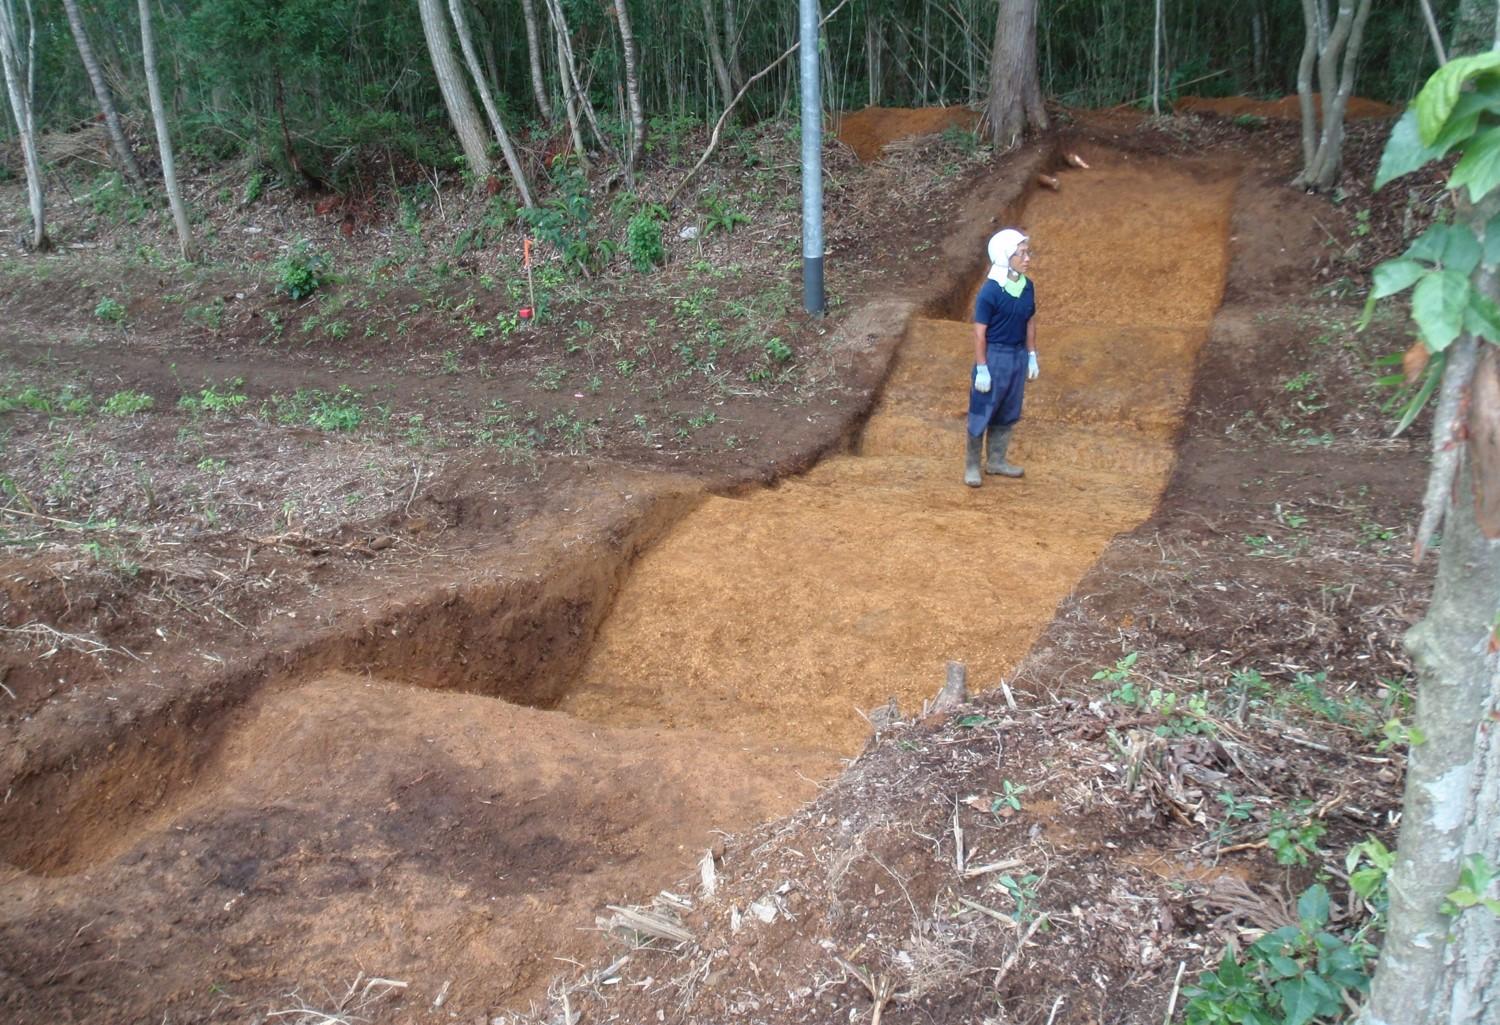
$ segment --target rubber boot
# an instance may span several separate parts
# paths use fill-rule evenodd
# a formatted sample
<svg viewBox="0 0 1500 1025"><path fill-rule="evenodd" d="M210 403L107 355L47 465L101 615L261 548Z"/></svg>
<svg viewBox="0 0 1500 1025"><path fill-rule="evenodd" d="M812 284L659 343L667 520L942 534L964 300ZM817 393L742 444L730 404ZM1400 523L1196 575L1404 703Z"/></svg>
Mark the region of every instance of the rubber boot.
<svg viewBox="0 0 1500 1025"><path fill-rule="evenodd" d="M971 487L980 487L982 483L981 465L982 447L984 440L984 436L966 435L967 443L964 483Z"/></svg>
<svg viewBox="0 0 1500 1025"><path fill-rule="evenodd" d="M988 451L985 472L989 474L1015 478L1024 476L1024 469L1006 461L1006 455L1012 431L1013 425L1002 426L992 425L986 431L987 447Z"/></svg>

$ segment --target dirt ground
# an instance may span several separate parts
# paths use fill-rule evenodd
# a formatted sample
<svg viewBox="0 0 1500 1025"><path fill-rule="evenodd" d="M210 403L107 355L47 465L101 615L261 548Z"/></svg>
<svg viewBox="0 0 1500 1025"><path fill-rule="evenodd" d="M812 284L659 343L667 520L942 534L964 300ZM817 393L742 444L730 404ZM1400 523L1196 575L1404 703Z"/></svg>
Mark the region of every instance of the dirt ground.
<svg viewBox="0 0 1500 1025"><path fill-rule="evenodd" d="M834 318L818 324L781 308L777 331L812 369L777 386L694 392L691 378L517 392L563 354L604 367L635 343L586 348L587 301L552 285L574 331L463 349L455 374L442 368L464 330L462 289L367 291L350 325L417 324L367 345L318 333L295 349L259 340L287 302L225 274L194 286L249 308L186 338L165 297L133 290L125 333L98 332L86 311L110 276L83 266L43 277L7 267L18 314L4 341L32 383L66 368L79 389L247 396L259 419L190 411L58 431L58 414L7 412L7 478L5 799L0 901L0 1003L14 1021L568 1021L812 1022L868 1018L898 1021L1160 1021L1177 971L1214 962L1226 939L1283 922L1294 891L1366 833L1388 834L1401 757L1377 743L1410 682L1398 635L1420 615L1428 578L1405 559L1424 462L1422 438L1387 440L1368 359L1405 348L1405 322L1388 316L1357 336L1355 278L1380 251L1367 229L1402 216L1288 192L1294 137L1187 118L1148 123L1118 112L1085 116L1045 143L972 167L937 141L890 149L879 163L848 166L832 244L862 265ZM1034 234L1044 367L1016 444L1027 478L959 484L967 310L993 228L1018 221ZM346 436L277 420L278 400L316 386L307 406L380 383L406 417L382 436ZM707 268L593 322L628 322L664 351L715 315ZM528 451L394 439L501 408L490 436L556 420L572 396L598 418L571 454L565 424ZM244 475L243 512L191 523L204 507L120 457L149 445L193 447L180 473ZM1269 856L1265 827L1293 810L1326 831L1305 865L1285 869ZM954 657L987 694L959 712L917 718ZM1109 696L1126 681L1200 698L1191 729L1167 711ZM71 432L95 447L87 482L52 496ZM912 196L893 182L934 159L968 168ZM1088 158L1057 192L1031 190L1065 150ZM918 112L864 113L869 138L898 138ZM759 348L715 350L746 376L766 365ZM718 238L698 262L710 268L755 245ZM633 425L667 407L691 436ZM149 527L138 506L170 508L174 531ZM748 305L762 286L735 276L726 288ZM1243 797L1246 817L1222 816L1222 793Z"/></svg>

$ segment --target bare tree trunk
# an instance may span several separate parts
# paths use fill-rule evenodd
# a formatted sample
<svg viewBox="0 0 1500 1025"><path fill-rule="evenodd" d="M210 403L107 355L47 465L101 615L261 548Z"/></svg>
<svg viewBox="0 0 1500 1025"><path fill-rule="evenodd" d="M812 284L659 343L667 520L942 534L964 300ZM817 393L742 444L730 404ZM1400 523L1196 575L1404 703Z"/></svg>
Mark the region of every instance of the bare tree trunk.
<svg viewBox="0 0 1500 1025"><path fill-rule="evenodd" d="M543 59L534 0L521 0L523 15L526 28L531 79L534 98L538 109L543 119L549 126L555 122L555 116L547 92L543 70Z"/></svg>
<svg viewBox="0 0 1500 1025"><path fill-rule="evenodd" d="M566 70L566 55L564 45L564 33L554 25L554 37L557 61L562 85L564 108L574 151L582 167L587 171L589 162L581 128L580 118L572 80Z"/></svg>
<svg viewBox="0 0 1500 1025"><path fill-rule="evenodd" d="M472 174L481 179L488 176L491 169L485 133L452 52L446 19L439 0L418 0L419 11L431 61L452 124Z"/></svg>
<svg viewBox="0 0 1500 1025"><path fill-rule="evenodd" d="M144 177L123 132L113 100L87 34L77 0L63 0L66 13L80 56L105 121L115 159L121 173L138 186Z"/></svg>
<svg viewBox="0 0 1500 1025"><path fill-rule="evenodd" d="M163 96L156 64L156 55L149 0L138 0L143 59L149 99L157 138L163 179L178 239L182 258L191 262L195 257L190 225L179 187L175 170L175 163Z"/></svg>
<svg viewBox="0 0 1500 1025"><path fill-rule="evenodd" d="M1037 0L1001 0L996 24L989 76L989 94L986 106L985 119L991 140L999 147L1013 146L1027 130L1045 130L1049 125L1040 90L1036 49Z"/></svg>
<svg viewBox="0 0 1500 1025"><path fill-rule="evenodd" d="M1364 28L1370 14L1371 0L1340 0L1337 16L1318 57L1318 80L1322 111L1322 124L1315 153L1296 180L1298 186L1320 190L1332 187L1337 179L1342 159L1345 113L1353 88L1356 67Z"/></svg>
<svg viewBox="0 0 1500 1025"><path fill-rule="evenodd" d="M1153 37L1151 83L1151 98L1153 115L1160 116L1161 70L1161 55L1163 44L1164 19L1163 0L1155 0L1153 24Z"/></svg>
<svg viewBox="0 0 1500 1025"><path fill-rule="evenodd" d="M627 148L626 161L626 176L633 176L644 145L645 125L637 66L638 60L636 44L625 0L613 0L623 53L626 96L628 105L631 130Z"/></svg>
<svg viewBox="0 0 1500 1025"><path fill-rule="evenodd" d="M1316 151L1318 133L1317 117L1312 97L1314 72L1319 48L1319 14L1317 8L1318 0L1302 0L1305 34L1304 44L1298 65L1297 86L1301 119L1301 136L1304 168L1311 168Z"/></svg>
<svg viewBox="0 0 1500 1025"><path fill-rule="evenodd" d="M608 153L613 153L608 138L599 126L596 113L579 76L576 59L572 47L570 30L559 0L545 0L557 35L559 56L564 78L571 82L574 101L600 146Z"/></svg>
<svg viewBox="0 0 1500 1025"><path fill-rule="evenodd" d="M1256 0L1251 10L1252 64L1252 81L1257 89L1263 88L1265 80L1266 46L1266 13L1263 0Z"/></svg>
<svg viewBox="0 0 1500 1025"><path fill-rule="evenodd" d="M27 181L28 200L32 221L31 249L35 251L45 251L51 247L45 228L45 209L42 170L36 143L32 105L35 26L28 3L29 40L27 57L23 68L15 14L11 0L0 0L0 59L11 108L21 143Z"/></svg>
<svg viewBox="0 0 1500 1025"><path fill-rule="evenodd" d="M1419 674L1415 727L1423 737L1410 748L1397 859L1390 881L1389 924L1365 1017L1365 1025L1478 1025L1494 1021L1500 1009L1500 918L1480 906L1455 918L1441 912L1446 895L1457 888L1463 856L1482 853L1492 865L1500 865L1500 738L1491 718L1500 713L1495 658L1490 642L1500 587L1500 542L1483 537L1475 519L1469 465L1473 450L1460 435L1461 409L1471 400L1476 372L1495 376L1494 349L1489 345L1483 362L1475 357L1481 343L1467 334L1450 347L1434 429L1435 468L1445 447L1459 448L1462 463L1445 520L1432 607L1405 639ZM1486 295L1500 297L1493 271L1484 271Z"/></svg>
<svg viewBox="0 0 1500 1025"><path fill-rule="evenodd" d="M698 0L704 26L704 33L715 80L723 99L723 103L727 106L734 97L735 91L725 58L712 5L714 0Z"/></svg>
<svg viewBox="0 0 1500 1025"><path fill-rule="evenodd" d="M534 205L528 180L480 68L462 5L463 0L448 0L449 9L464 58L475 88L488 117L506 163L525 207L530 208Z"/></svg>
<svg viewBox="0 0 1500 1025"><path fill-rule="evenodd" d="M740 60L740 35L739 20L735 0L723 0L723 23L724 27L723 46L725 62L729 72L731 85L736 91L743 85L744 75Z"/></svg>
<svg viewBox="0 0 1500 1025"><path fill-rule="evenodd" d="M1474 54L1491 48L1493 40L1500 35L1500 11L1493 0L1460 0L1451 43L1448 48L1450 57Z"/></svg>
<svg viewBox="0 0 1500 1025"><path fill-rule="evenodd" d="M881 55L882 37L880 33L878 15L871 14L866 21L866 61L868 90L867 95L867 106L875 106L879 103L881 96L880 88L882 72L881 65Z"/></svg>

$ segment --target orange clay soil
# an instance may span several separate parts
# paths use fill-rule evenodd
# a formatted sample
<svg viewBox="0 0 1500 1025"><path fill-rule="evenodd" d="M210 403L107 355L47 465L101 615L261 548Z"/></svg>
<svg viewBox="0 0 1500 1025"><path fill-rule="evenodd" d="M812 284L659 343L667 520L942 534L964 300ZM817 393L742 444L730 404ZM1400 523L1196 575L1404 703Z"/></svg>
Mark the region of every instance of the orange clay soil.
<svg viewBox="0 0 1500 1025"><path fill-rule="evenodd" d="M0 870L0 933L48 938L21 1020L114 1020L177 1019L243 1021L287 978L329 990L368 975L411 981L415 993L452 992L441 1012L475 1013L536 997L564 958L596 955L595 912L687 872L714 829L738 830L791 810L863 743L868 727L858 714L896 695L907 711L937 691L946 658L968 662L973 686L991 685L1010 672L1111 537L1146 518L1163 487L1196 356L1223 288L1233 172L1087 150L1094 171L1065 173L1061 192L1036 194L1026 211L1040 301L1041 379L1032 386L1012 456L1028 466L1024 481L990 479L977 491L961 485L962 431L972 339L967 300L941 318L913 322L883 400L857 448L771 490L703 500L638 560L577 677L540 681L535 690L564 696L552 711L340 670L283 682L223 721L213 757L180 763L180 791L96 830L54 839L51 858ZM180 743L162 733L139 758L122 750L98 784L127 794L153 780ZM330 1005L338 995L311 991L286 996L281 1007ZM635 479L636 495L684 485ZM605 555L584 547L578 558L593 566ZM516 568L541 582L560 572Z"/></svg>
<svg viewBox="0 0 1500 1025"><path fill-rule="evenodd" d="M937 690L947 658L967 662L972 686L992 686L1015 665L1110 538L1146 519L1164 486L1199 347L1218 303L1225 275L1232 177L1161 162L1141 163L1103 152L1087 155L1096 170L1065 175L1062 191L1035 194L1026 211L1038 292L1041 378L1028 388L1027 411L1015 434L1012 456L1028 466L1024 481L991 478L977 491L962 486L963 425L973 341L971 318L915 321L857 454L830 458L805 475L746 498L710 498L642 558L623 589L563 710L593 722L716 730L750 746L770 738L847 755L857 751L869 728L856 713L896 697L908 713Z"/></svg>
<svg viewBox="0 0 1500 1025"><path fill-rule="evenodd" d="M1258 100L1245 97L1223 97L1213 98L1188 96L1177 99L1174 110L1181 112L1196 112L1232 117L1249 115L1272 119L1301 119L1298 95L1287 95L1275 100ZM1400 109L1382 102L1360 97L1350 97L1345 114L1347 119L1388 118L1398 116ZM1312 98L1315 106L1321 103L1319 94L1313 93Z"/></svg>
<svg viewBox="0 0 1500 1025"><path fill-rule="evenodd" d="M868 107L860 111L837 116L834 128L837 137L852 148L861 161L868 162L879 158L884 148L892 142L912 137L939 134L953 125L971 131L979 121L979 114L965 107L903 108Z"/></svg>

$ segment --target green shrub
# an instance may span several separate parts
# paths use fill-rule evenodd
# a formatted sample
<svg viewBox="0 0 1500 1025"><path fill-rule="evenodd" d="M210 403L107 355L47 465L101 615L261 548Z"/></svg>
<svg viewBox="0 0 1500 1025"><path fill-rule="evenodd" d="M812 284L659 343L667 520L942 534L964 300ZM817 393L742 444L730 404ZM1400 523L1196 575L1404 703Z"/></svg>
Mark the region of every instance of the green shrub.
<svg viewBox="0 0 1500 1025"><path fill-rule="evenodd" d="M118 323L123 320L126 314L125 306L114 298L106 296L100 299L94 309L94 315L99 319L109 323Z"/></svg>
<svg viewBox="0 0 1500 1025"><path fill-rule="evenodd" d="M665 208L658 204L649 204L642 207L628 222L626 236L626 252L635 270L645 273L664 263L666 255L663 240L663 223L667 214Z"/></svg>
<svg viewBox="0 0 1500 1025"><path fill-rule="evenodd" d="M294 301L307 297L329 282L327 258L312 251L305 242L298 242L293 248L274 263L273 269L276 279L275 291L286 295Z"/></svg>
<svg viewBox="0 0 1500 1025"><path fill-rule="evenodd" d="M1330 901L1328 890L1319 883L1302 892L1297 905L1299 923L1268 932L1239 956L1233 948L1226 950L1216 971L1205 973L1196 984L1183 989L1188 1001L1184 1015L1185 1025L1307 1025L1312 1022L1333 1022L1345 1018L1354 994L1367 993L1370 982L1369 964L1376 950L1363 936L1371 923L1348 937L1329 931Z"/></svg>
<svg viewBox="0 0 1500 1025"><path fill-rule="evenodd" d="M154 400L152 396L134 391L129 390L114 393L103 403L101 410L105 415L117 417L127 416L153 408Z"/></svg>

